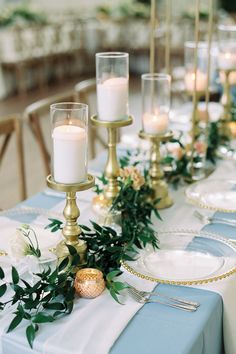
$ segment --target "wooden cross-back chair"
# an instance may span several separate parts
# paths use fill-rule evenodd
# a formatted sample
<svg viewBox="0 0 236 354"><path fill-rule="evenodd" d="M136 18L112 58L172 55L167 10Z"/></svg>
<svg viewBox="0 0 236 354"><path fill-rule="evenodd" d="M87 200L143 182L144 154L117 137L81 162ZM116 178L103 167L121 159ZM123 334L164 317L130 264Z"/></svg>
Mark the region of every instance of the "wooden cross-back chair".
<svg viewBox="0 0 236 354"><path fill-rule="evenodd" d="M19 175L19 182L20 200L26 199L26 183L25 178L24 155L23 147L22 128L22 123L20 117L16 115L10 116L0 119L0 135L3 136L3 140L2 144L0 148L0 165L6 152L9 143L12 136L15 134L16 140L17 156Z"/></svg>
<svg viewBox="0 0 236 354"><path fill-rule="evenodd" d="M83 81L82 81L75 85L74 89L75 93L75 100L78 102L84 103L88 105L89 107L89 117L96 113L96 79L88 79ZM107 148L107 145L100 133L101 133L98 128L91 125L90 118L89 121L89 147L90 155L92 159L95 158L96 154L96 141L100 143L100 144L103 148Z"/></svg>
<svg viewBox="0 0 236 354"><path fill-rule="evenodd" d="M45 172L45 176L49 175L50 171L50 154L48 151L42 127L42 120L45 116L50 117L50 105L55 103L66 102L74 102L74 91L68 91L61 94L54 95L41 100L37 101L26 107L24 114L24 118L28 123L39 147L42 158L44 164Z"/></svg>

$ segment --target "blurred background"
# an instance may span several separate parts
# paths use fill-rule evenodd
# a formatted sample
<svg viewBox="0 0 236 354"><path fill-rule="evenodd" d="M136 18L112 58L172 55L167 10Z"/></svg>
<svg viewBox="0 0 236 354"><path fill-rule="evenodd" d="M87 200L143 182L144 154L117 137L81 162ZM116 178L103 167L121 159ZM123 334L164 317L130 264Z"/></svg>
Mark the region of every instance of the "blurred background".
<svg viewBox="0 0 236 354"><path fill-rule="evenodd" d="M27 0L0 0L0 122L10 117L21 121L22 135L19 135L20 142L10 136L10 126L0 129L0 135L5 132L8 137L2 136L2 149L0 153L0 208L8 208L19 202L23 195L28 197L45 188L45 163L39 143L39 135L43 134L45 146L50 147L50 117L43 111L44 119L40 120L41 128L34 130L38 123L32 119L37 115L29 109L32 103L57 95L72 95L76 85L83 80L95 77L95 53L105 51L122 51L130 53L130 111L135 117L135 124L124 132L138 131L141 125L140 84L140 75L149 71L150 4L150 0L115 0L111 1L95 0ZM184 42L194 39L194 2L186 0L172 1L171 28L171 69L173 78L172 93L172 106L177 107L187 100L184 94ZM162 71L164 66L166 22L165 13L166 0L157 0L157 21L155 33L156 49L155 71ZM217 27L218 23L235 24L236 14L236 1L228 0L214 0L214 28L213 40L217 41ZM203 41L207 39L207 1L201 1L200 21L200 37ZM94 158L104 147L99 140L90 152L90 159ZM215 92L210 99L219 100L221 88L217 81L217 67L216 70ZM91 94L90 113L94 113L96 108L96 93ZM25 173L25 193L19 193L19 184L22 178ZM24 154L24 168L20 159ZM19 133L14 124L15 134ZM46 110L49 111L46 103Z"/></svg>

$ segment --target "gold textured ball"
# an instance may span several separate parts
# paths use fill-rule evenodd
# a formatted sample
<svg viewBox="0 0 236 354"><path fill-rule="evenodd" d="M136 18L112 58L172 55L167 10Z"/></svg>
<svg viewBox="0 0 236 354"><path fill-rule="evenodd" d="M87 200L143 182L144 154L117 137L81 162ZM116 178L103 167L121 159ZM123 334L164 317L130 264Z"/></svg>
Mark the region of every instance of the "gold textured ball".
<svg viewBox="0 0 236 354"><path fill-rule="evenodd" d="M80 297L87 298L94 298L98 296L102 293L105 288L105 282L103 277L103 273L99 270L94 268L85 268L80 270L76 273L76 275L74 284L76 291L76 292Z"/></svg>

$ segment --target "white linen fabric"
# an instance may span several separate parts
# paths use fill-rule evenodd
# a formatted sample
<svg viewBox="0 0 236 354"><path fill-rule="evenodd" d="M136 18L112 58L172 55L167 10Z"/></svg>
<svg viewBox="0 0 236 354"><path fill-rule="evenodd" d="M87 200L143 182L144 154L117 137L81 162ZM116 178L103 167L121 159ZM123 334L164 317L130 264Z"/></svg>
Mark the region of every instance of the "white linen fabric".
<svg viewBox="0 0 236 354"><path fill-rule="evenodd" d="M115 341L134 315L140 309L142 305L125 296L120 300L127 305L124 306L117 304L106 291L101 296L93 300L79 299L75 301L75 309L71 315L60 320L52 324L45 325L43 329L39 332L35 341L34 348L35 352L46 354L53 354L56 352L60 354L72 353L81 354L107 354ZM234 304L234 300L236 296L236 281L235 276L212 284L201 286L201 288L215 291L222 295L224 306L224 319L223 323L224 329L225 354L236 354L236 338L233 332L236 325L236 308ZM202 225L193 215L194 207L186 204L184 198L184 187L171 193L176 203L170 208L160 212L163 221L152 220L157 229L182 229L201 229ZM19 347L21 354L28 354L28 351L25 336L25 325L21 324L15 331L9 334L0 333L1 339L0 354L8 353L11 344L15 348L15 352L11 349L11 354L19 352ZM125 272L123 275L123 279L140 289L147 290L154 288L155 284L135 277ZM208 178L224 178L225 176L233 178L234 170L235 166L230 162L223 162L214 174ZM91 210L84 205L81 209L81 222L89 219ZM8 321L3 317L0 321L0 328L7 328ZM54 211L62 211L65 203L61 201ZM77 329L75 337L71 338L71 333ZM89 318L93 320L85 322ZM67 343L66 350L64 344Z"/></svg>

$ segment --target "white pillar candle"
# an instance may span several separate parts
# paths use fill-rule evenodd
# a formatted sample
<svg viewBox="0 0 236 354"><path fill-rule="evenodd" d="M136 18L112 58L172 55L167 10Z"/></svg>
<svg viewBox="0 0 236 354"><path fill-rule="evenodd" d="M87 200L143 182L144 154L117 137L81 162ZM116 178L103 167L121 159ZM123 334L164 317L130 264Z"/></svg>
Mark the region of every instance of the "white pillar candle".
<svg viewBox="0 0 236 354"><path fill-rule="evenodd" d="M160 113L156 114L144 113L143 116L143 128L145 133L156 135L154 134L163 134L167 132L169 122L168 113Z"/></svg>
<svg viewBox="0 0 236 354"><path fill-rule="evenodd" d="M128 79L121 77L111 78L106 80L102 83L97 83L97 98L98 116L100 120L111 121L123 120L126 119L128 111Z"/></svg>
<svg viewBox="0 0 236 354"><path fill-rule="evenodd" d="M218 64L220 69L225 70L229 70L236 69L236 53L224 52L226 53L220 53L218 59Z"/></svg>
<svg viewBox="0 0 236 354"><path fill-rule="evenodd" d="M196 77L196 91L198 92L205 91L207 86L207 75L199 70L197 70ZM194 91L195 83L195 73L193 72L188 72L185 76L185 86L187 91L192 92Z"/></svg>
<svg viewBox="0 0 236 354"><path fill-rule="evenodd" d="M53 142L53 170L54 180L59 183L70 184L79 183L86 180L87 174L86 151L87 147L86 140L86 134L85 129L78 126L70 125L60 125L62 126L55 127L52 134Z"/></svg>

